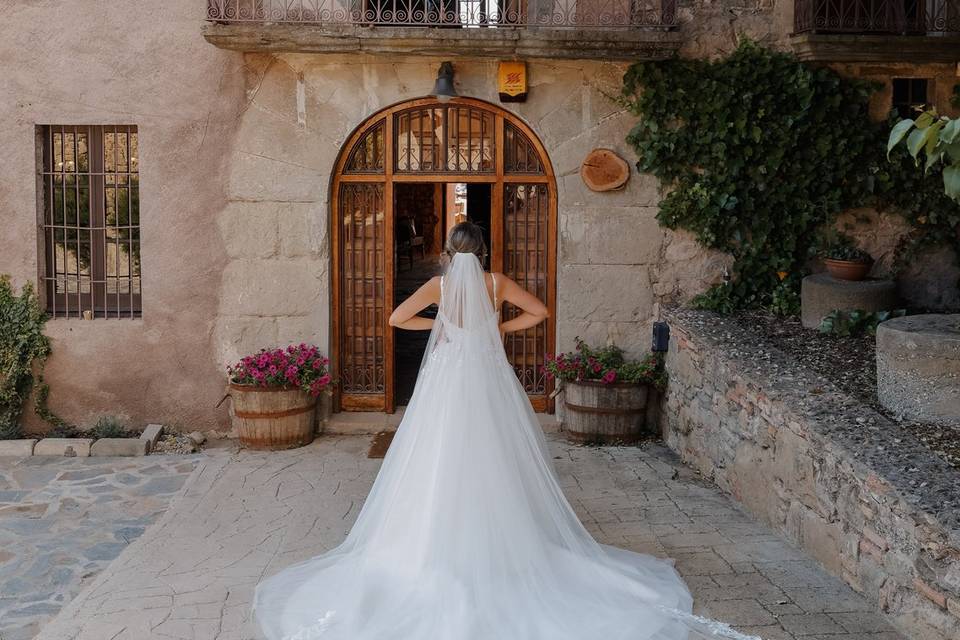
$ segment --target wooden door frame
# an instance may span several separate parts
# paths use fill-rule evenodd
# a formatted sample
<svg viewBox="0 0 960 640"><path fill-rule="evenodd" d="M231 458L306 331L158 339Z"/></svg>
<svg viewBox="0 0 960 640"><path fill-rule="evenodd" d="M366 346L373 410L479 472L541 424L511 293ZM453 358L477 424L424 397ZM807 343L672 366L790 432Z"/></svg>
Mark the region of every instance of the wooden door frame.
<svg viewBox="0 0 960 640"><path fill-rule="evenodd" d="M493 103L473 98L455 98L446 102L427 97L395 103L367 117L347 138L341 147L331 175L330 190L329 227L331 268L330 273L330 355L332 372L339 372L342 295L341 286L341 223L339 216L341 184L360 182L384 184L384 311L383 326L385 367L383 397L378 394L353 394L343 403L343 393L338 386L334 394L333 411L394 411L395 388L393 367L394 331L387 323L387 300L391 307L394 294L394 242L385 240L394 238L394 183L491 183L491 238L503 238L503 185L510 183L547 184L548 199L547 276L548 282L546 303L550 313L546 329L547 350L552 350L556 343L557 257L557 191L555 175L551 160L543 144L532 128L516 115ZM475 108L492 113L494 117L494 171L486 173L395 173L396 153L394 135L394 115L406 110L433 106L462 106ZM509 123L526 136L537 154L543 173L504 173L504 137L505 123ZM345 173L346 165L356 144L369 132L383 122L383 173ZM534 404L537 411L553 411L553 401L548 398L552 385L548 383L546 398ZM503 250L491 253L491 270L503 271Z"/></svg>

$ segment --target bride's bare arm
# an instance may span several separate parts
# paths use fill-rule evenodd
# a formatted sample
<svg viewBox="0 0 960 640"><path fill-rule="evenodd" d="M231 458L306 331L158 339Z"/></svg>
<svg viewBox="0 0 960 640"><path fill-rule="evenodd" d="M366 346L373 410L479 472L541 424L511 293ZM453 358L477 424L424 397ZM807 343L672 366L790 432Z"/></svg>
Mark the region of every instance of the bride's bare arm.
<svg viewBox="0 0 960 640"><path fill-rule="evenodd" d="M409 297L394 310L388 321L391 326L409 330L432 330L434 319L421 317L416 314L432 304L438 303L440 298L440 279L437 275L421 286L414 294Z"/></svg>
<svg viewBox="0 0 960 640"><path fill-rule="evenodd" d="M500 299L507 301L523 310L522 314L500 325L500 330L502 334L519 331L535 326L545 320L549 315L548 309L537 297L530 293L515 282L502 274L497 274L498 291Z"/></svg>

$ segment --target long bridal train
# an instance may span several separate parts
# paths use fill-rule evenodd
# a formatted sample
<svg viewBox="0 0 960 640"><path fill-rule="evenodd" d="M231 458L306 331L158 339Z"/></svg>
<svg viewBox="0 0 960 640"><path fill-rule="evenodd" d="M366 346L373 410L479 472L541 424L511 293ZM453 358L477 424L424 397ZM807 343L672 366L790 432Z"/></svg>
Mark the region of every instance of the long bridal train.
<svg viewBox="0 0 960 640"><path fill-rule="evenodd" d="M441 282L441 301L415 391L376 480L352 530L339 547L270 577L257 586L253 611L268 640L689 640L711 638L752 639L721 623L692 616L690 593L670 562L597 543L579 521L561 491L536 417L505 355L481 265L474 254L457 253Z"/></svg>

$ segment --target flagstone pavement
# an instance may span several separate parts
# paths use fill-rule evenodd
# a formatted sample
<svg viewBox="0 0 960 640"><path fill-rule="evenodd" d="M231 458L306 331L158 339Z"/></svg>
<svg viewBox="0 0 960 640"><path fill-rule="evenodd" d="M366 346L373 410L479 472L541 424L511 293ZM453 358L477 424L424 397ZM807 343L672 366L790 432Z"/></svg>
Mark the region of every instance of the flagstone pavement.
<svg viewBox="0 0 960 640"><path fill-rule="evenodd" d="M251 640L260 638L248 616L253 587L262 577L335 546L346 535L368 491L381 461L366 458L370 437L324 436L308 447L282 452L211 451L188 461L196 467L167 511L91 581L41 630L37 640ZM565 492L588 529L602 542L674 559L695 595L697 611L729 622L739 629L774 640L900 640L873 606L801 553L748 516L718 490L697 477L662 446L586 448L567 444L556 435L548 436ZM138 464L156 464L160 456L147 458Z"/></svg>

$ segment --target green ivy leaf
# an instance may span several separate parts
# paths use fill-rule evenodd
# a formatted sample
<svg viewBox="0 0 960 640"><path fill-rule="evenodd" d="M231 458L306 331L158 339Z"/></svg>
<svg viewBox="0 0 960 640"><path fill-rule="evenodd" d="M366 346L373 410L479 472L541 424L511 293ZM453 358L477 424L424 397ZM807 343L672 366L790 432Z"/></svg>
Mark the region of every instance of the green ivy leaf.
<svg viewBox="0 0 960 640"><path fill-rule="evenodd" d="M960 201L960 165L954 164L944 168L943 173L943 177L944 189L947 196L955 200Z"/></svg>
<svg viewBox="0 0 960 640"><path fill-rule="evenodd" d="M926 128L916 128L908 135L906 144L908 151L912 157L916 158L926 143L928 133Z"/></svg>
<svg viewBox="0 0 960 640"><path fill-rule="evenodd" d="M960 140L960 118L954 118L956 119L949 120L941 130L939 136L941 143L947 144L951 144Z"/></svg>
<svg viewBox="0 0 960 640"><path fill-rule="evenodd" d="M910 119L905 119L898 122L891 131L888 139L887 148L887 156L889 160L890 153L895 146L901 142L906 134L915 125L914 120Z"/></svg>
<svg viewBox="0 0 960 640"><path fill-rule="evenodd" d="M924 111L916 120L915 124L916 128L922 130L927 128L933 123L936 118L936 114L931 111Z"/></svg>

